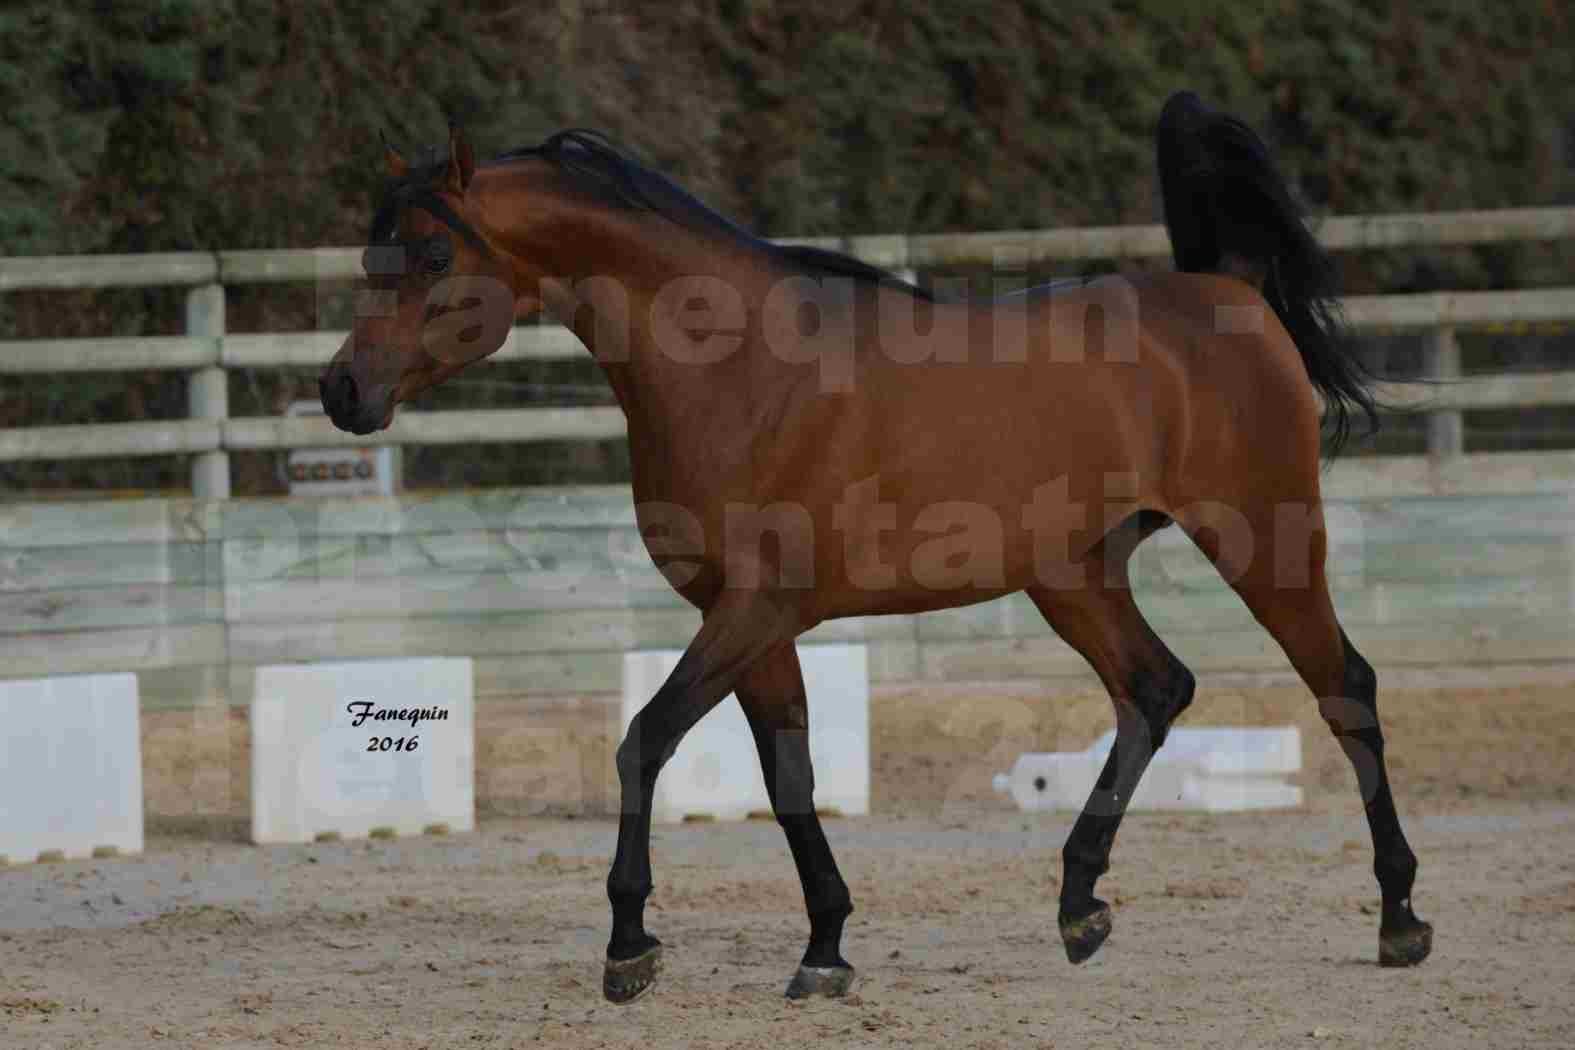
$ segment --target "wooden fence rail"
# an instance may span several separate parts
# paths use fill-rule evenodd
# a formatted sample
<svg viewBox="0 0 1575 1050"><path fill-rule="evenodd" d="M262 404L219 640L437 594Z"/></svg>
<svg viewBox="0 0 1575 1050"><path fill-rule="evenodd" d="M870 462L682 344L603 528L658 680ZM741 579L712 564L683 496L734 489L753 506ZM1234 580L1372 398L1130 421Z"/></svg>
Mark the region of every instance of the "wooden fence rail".
<svg viewBox="0 0 1575 1050"><path fill-rule="evenodd" d="M0 461L194 453L193 494L200 499L229 498L228 450L313 446L614 439L624 435L623 419L615 408L546 408L401 414L393 428L372 437L353 437L311 418L231 418L226 398L228 368L320 367L341 343L344 332L232 334L225 330L224 289L227 285L342 281L359 276L359 249L329 248L312 250L199 252L143 255L0 258L0 291L153 286L188 286L186 337L0 341L0 374L167 369L190 373L189 420L0 429ZM797 241L848 251L874 264L893 268L987 266L1006 271L1045 261L1153 257L1169 254L1168 238L1160 225L916 236L882 235ZM1575 287L1495 292L1450 292L1350 298L1345 303L1348 318L1358 330L1429 330L1429 376L1458 380L1459 356L1454 333L1460 328L1575 322ZM1575 207L1338 217L1322 221L1318 235L1334 251L1575 238ZM1384 392L1395 406L1429 413L1429 450L1439 458L1462 453L1462 410L1575 404L1575 371L1530 376L1479 376L1435 386L1393 386ZM570 332L557 326L518 327L495 361L546 360L577 356L582 348Z"/></svg>

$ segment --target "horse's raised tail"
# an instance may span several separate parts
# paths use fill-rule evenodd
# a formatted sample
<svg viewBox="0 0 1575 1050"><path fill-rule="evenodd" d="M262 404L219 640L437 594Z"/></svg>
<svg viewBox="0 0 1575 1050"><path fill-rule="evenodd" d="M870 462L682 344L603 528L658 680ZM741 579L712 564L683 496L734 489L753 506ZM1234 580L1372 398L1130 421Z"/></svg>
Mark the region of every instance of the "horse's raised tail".
<svg viewBox="0 0 1575 1050"><path fill-rule="evenodd" d="M1374 378L1357 357L1338 315L1335 267L1304 222L1302 213L1262 139L1241 120L1208 107L1192 92L1178 92L1163 107L1157 130L1158 161L1165 217L1177 269L1184 272L1229 273L1255 280L1299 349L1310 379L1325 398L1331 455L1338 452L1352 431L1352 415L1365 415L1372 430L1378 427L1377 403L1371 387Z"/></svg>

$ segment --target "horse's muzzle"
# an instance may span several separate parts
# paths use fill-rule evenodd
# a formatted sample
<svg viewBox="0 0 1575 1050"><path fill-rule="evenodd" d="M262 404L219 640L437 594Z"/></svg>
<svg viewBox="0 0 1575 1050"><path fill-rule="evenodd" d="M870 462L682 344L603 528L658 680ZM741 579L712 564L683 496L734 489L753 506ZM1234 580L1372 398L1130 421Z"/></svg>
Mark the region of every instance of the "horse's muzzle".
<svg viewBox="0 0 1575 1050"><path fill-rule="evenodd" d="M357 383L348 371L332 365L319 379L319 393L324 410L337 428L358 435L370 434L381 428L387 416L387 406L382 403L383 399L364 397Z"/></svg>

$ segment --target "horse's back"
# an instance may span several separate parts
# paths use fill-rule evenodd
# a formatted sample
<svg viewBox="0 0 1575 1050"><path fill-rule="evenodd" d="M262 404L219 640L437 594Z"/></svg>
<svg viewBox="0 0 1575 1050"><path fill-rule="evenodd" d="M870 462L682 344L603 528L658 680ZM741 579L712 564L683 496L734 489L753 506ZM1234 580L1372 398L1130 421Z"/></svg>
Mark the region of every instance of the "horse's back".
<svg viewBox="0 0 1575 1050"><path fill-rule="evenodd" d="M1258 290L1238 279L1213 275L1158 273L1054 283L989 302L937 305L933 328L967 335L963 346L931 341L929 357L887 330L864 342L872 351L845 414L874 456L864 464L892 479L911 478L920 492L926 479L939 479L985 503L1066 476L1081 495L1101 495L1106 487L1123 485L1135 501L1155 509L1211 486L1187 482L1244 465L1264 445L1311 441L1315 461L1318 402L1294 344Z"/></svg>
<svg viewBox="0 0 1575 1050"><path fill-rule="evenodd" d="M1042 343L1034 346L1027 389L1046 393L1039 418L1057 467L1103 471L1107 488L1126 486L1135 505L1168 513L1195 501L1251 501L1253 490L1316 500L1321 406L1298 349L1259 289L1233 276L1166 272L1051 284L999 302L995 309L1027 309L1030 328L1043 333Z"/></svg>

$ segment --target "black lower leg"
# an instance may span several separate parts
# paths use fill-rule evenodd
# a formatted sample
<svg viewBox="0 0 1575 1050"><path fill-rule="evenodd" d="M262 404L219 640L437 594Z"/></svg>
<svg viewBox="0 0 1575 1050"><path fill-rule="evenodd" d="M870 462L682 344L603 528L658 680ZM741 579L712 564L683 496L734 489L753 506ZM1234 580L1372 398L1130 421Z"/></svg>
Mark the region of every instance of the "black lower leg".
<svg viewBox="0 0 1575 1050"><path fill-rule="evenodd" d="M650 815L656 775L662 763L641 761L630 740L639 741L638 731L631 727L631 735L619 749L618 762L622 795L617 851L606 883L613 919L603 979L603 994L612 1003L623 1004L636 1000L651 988L660 971L662 949L659 941L644 931L643 909L652 887L649 853Z"/></svg>
<svg viewBox="0 0 1575 1050"><path fill-rule="evenodd" d="M1118 729L1117 740L1097 780L1093 793L1078 818L1063 848L1064 875L1060 895L1060 917L1063 922L1080 918L1105 906L1094 895L1095 882L1108 870L1110 854L1125 808L1119 801L1122 782L1135 783L1137 777L1129 767L1124 773L1121 761L1131 742L1122 740L1125 735Z"/></svg>
<svg viewBox="0 0 1575 1050"><path fill-rule="evenodd" d="M791 607L757 591L725 590L707 612L702 627L652 700L633 719L615 757L622 795L617 847L606 885L613 917L603 984L604 995L614 1003L627 1003L645 993L655 980L662 960L661 944L644 930L643 909L652 887L649 847L651 812L657 776L688 730L731 691L740 672L773 645L790 636L797 618Z"/></svg>
<svg viewBox="0 0 1575 1050"><path fill-rule="evenodd" d="M839 950L844 923L853 910L849 890L841 876L813 804L813 776L806 730L776 730L760 725L755 734L763 772L778 824L783 829L801 881L812 932L801 964L812 967L849 967Z"/></svg>
<svg viewBox="0 0 1575 1050"><path fill-rule="evenodd" d="M1418 864L1402 830L1387 772L1384 739L1376 710L1377 682L1373 668L1342 634L1346 660L1341 696L1320 701L1321 713L1356 771L1374 849L1374 870L1382 896L1381 939L1386 950L1409 937L1411 958L1385 958L1385 962L1418 962L1428 949L1420 943L1422 933L1430 936L1430 928L1415 916L1410 902Z"/></svg>
<svg viewBox="0 0 1575 1050"><path fill-rule="evenodd" d="M1108 869L1111 850L1130 795L1149 760L1148 734L1133 729L1127 704L1118 704L1118 736L1088 802L1077 820L1063 850L1064 871L1058 911L1059 930L1068 959L1076 965L1091 957L1107 939L1111 929L1110 908L1093 893L1096 881Z"/></svg>
<svg viewBox="0 0 1575 1050"><path fill-rule="evenodd" d="M649 854L650 818L658 763L640 761L637 748L628 742L636 738L631 726L631 735L619 750L618 761L622 798L616 854L606 882L613 919L607 955L610 959L622 961L638 957L660 943L645 932L642 912L652 888Z"/></svg>
<svg viewBox="0 0 1575 1050"><path fill-rule="evenodd" d="M1196 682L1189 670L1172 656L1168 675L1137 677L1133 683L1130 700L1117 700L1117 738L1089 799L1072 830L1062 853L1065 871L1061 893L1062 919L1078 918L1104 906L1093 895L1094 882L1107 871L1113 843L1128 804L1153 754L1162 746L1171 724L1191 702Z"/></svg>
<svg viewBox="0 0 1575 1050"><path fill-rule="evenodd" d="M811 926L809 941L802 960L802 965L818 967L849 966L839 951L844 924L853 911L850 894L839 872L817 815L812 810L806 815L779 814L778 821L784 831L804 889L806 909Z"/></svg>
<svg viewBox="0 0 1575 1050"><path fill-rule="evenodd" d="M1117 737L1087 804L1074 825L1063 850L1064 873L1057 916L1069 958L1078 963L1096 951L1109 932L1108 906L1094 895L1095 882L1108 870L1113 843L1130 800L1153 754L1163 743L1173 720L1190 704L1196 684L1191 672L1167 651L1168 665L1164 674L1134 676L1129 699L1117 700Z"/></svg>

